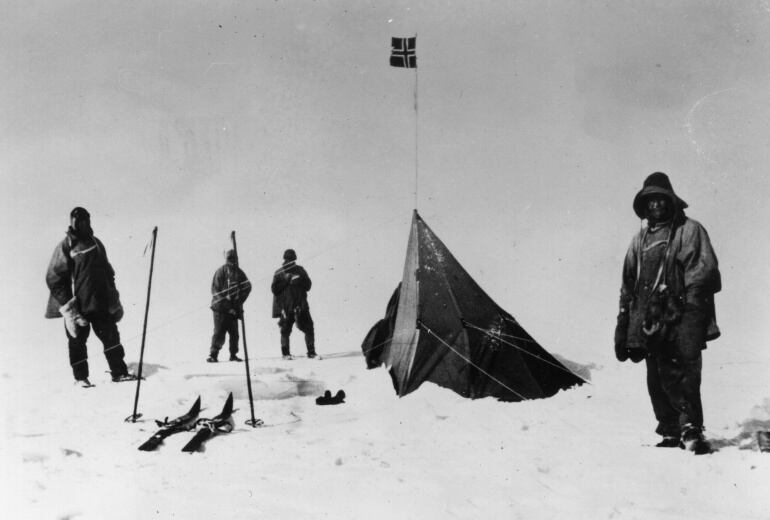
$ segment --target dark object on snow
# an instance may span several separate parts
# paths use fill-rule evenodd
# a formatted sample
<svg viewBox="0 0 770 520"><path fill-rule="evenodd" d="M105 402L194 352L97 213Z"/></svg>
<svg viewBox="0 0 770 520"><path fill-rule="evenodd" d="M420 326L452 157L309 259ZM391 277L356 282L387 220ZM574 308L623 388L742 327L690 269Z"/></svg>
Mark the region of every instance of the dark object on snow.
<svg viewBox="0 0 770 520"><path fill-rule="evenodd" d="M339 390L333 397L330 391L326 390L323 396L318 397L316 400L316 405L334 405L343 403L346 396L344 390Z"/></svg>
<svg viewBox="0 0 770 520"><path fill-rule="evenodd" d="M585 382L550 354L529 335L513 317L495 303L479 286L415 211L413 215L402 280L397 298L393 296L395 315L380 321L369 333L364 343L370 343L373 351L382 343L382 354L366 362L381 362L389 367L395 390L399 396L407 395L429 381L469 398L495 397L507 401L514 401L550 397L559 391Z"/></svg>
<svg viewBox="0 0 770 520"><path fill-rule="evenodd" d="M766 452L770 453L770 431L757 431L756 433L759 450L762 452Z"/></svg>
<svg viewBox="0 0 770 520"><path fill-rule="evenodd" d="M704 437L701 429L696 427L691 427L684 430L682 434L680 447L697 455L713 453L713 450L710 444Z"/></svg>
<svg viewBox="0 0 770 520"><path fill-rule="evenodd" d="M193 452L198 451L202 444L212 437L221 433L227 433L231 432L234 426L232 419L233 405L233 395L231 391L228 397L221 413L211 419L200 419L195 423L199 429L195 435L182 449L183 452Z"/></svg>
<svg viewBox="0 0 770 520"><path fill-rule="evenodd" d="M193 429L199 414L201 406L201 400L199 396L189 411L185 414L169 421L168 417L163 421L155 421L160 428L153 436L137 448L141 451L154 451L163 441L167 437L174 434Z"/></svg>

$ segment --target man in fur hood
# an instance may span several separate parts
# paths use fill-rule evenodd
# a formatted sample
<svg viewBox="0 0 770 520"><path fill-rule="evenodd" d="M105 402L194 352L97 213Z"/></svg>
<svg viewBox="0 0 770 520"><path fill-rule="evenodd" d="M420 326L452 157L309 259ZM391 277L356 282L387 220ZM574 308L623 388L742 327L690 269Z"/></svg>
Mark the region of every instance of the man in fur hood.
<svg viewBox="0 0 770 520"><path fill-rule="evenodd" d="M720 334L715 317L714 294L721 290L721 280L716 256L705 228L699 223L685 215L684 210L689 205L676 195L667 174L657 172L648 176L633 202L635 214L648 222L634 237L626 255L623 267L620 306L615 335L615 353L618 360L646 361L648 390L657 422L656 432L663 437L658 447L682 447L698 453L707 453L712 450L703 436L703 415L700 392L702 361L702 350L706 348L706 342L717 338Z"/></svg>
<svg viewBox="0 0 770 520"><path fill-rule="evenodd" d="M225 264L217 269L213 277L211 286L212 298L211 308L213 312L214 329L207 361L213 363L218 361L218 355L225 342L225 335L229 336L229 361L241 362L243 360L237 356L239 340L238 321L243 319L243 305L251 291L251 284L246 275L238 266L238 258L235 250L228 250L225 255Z"/></svg>
<svg viewBox="0 0 770 520"><path fill-rule="evenodd" d="M100 240L94 236L88 211L81 207L75 207L70 214L70 224L65 237L55 248L47 270L46 279L50 294L45 318L64 318L66 335L68 339L69 357L76 382L85 387L90 387L86 342L92 328L102 343L113 381L117 382L134 380L135 376L129 374L124 359L124 351L116 323L124 316L115 284L115 273L107 258L106 251Z"/></svg>
<svg viewBox="0 0 770 520"><path fill-rule="evenodd" d="M296 264L297 256L293 249L287 249L283 255L283 264L275 273L270 287L273 294L273 317L279 319L278 323L280 330L282 355L284 359L292 359L290 351L290 336L294 323L304 333L308 358L315 358L314 326L307 299L307 293L313 284L304 268Z"/></svg>

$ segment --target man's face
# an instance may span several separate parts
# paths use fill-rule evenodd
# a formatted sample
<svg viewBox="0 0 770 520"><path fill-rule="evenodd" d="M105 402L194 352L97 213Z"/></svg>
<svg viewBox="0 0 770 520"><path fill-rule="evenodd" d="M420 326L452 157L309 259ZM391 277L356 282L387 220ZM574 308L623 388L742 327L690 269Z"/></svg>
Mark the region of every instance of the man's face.
<svg viewBox="0 0 770 520"><path fill-rule="evenodd" d="M92 234L92 230L90 222L90 218L86 217L81 217L79 218L72 218L71 222L71 226L76 232L81 237L85 236L89 236Z"/></svg>
<svg viewBox="0 0 770 520"><path fill-rule="evenodd" d="M653 195L648 197L646 203L648 220L654 223L667 220L670 213L671 207L670 202L667 197L660 195Z"/></svg>

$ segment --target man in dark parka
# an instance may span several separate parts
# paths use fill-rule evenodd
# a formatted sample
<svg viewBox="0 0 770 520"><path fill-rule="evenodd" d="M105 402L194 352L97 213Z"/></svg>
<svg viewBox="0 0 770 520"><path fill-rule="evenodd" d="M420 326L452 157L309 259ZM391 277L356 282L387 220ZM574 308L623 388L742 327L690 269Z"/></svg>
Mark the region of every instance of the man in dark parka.
<svg viewBox="0 0 770 520"><path fill-rule="evenodd" d="M69 358L75 380L82 386L90 387L86 342L92 328L102 343L112 378L116 382L135 379L128 371L124 359L124 351L116 323L124 316L115 284L115 273L108 259L103 243L94 236L88 211L81 207L75 207L70 214L70 224L65 237L55 248L47 270L46 282L50 292L45 318L64 317L66 335L68 340Z"/></svg>
<svg viewBox="0 0 770 520"><path fill-rule="evenodd" d="M314 324L311 316L307 299L307 293L311 287L312 283L305 269L296 264L297 255L293 249L287 249L283 256L284 261L282 266L275 272L271 286L271 290L273 294L273 317L279 319L278 323L281 336L281 349L284 359L291 359L290 346L290 336L294 323L305 335L305 340L308 358L316 357L314 338Z"/></svg>
<svg viewBox="0 0 770 520"><path fill-rule="evenodd" d="M658 446L687 448L697 453L709 453L710 447L703 437L703 415L700 391L703 350L707 342L720 336L715 317L714 294L721 290L721 280L716 256L705 228L699 223L685 215L684 210L688 205L676 195L666 174L657 172L648 176L633 202L634 212L648 223L634 237L625 257L620 295L620 306L615 335L615 352L618 360L646 361L648 390L657 422L656 432L663 437Z"/></svg>
<svg viewBox="0 0 770 520"><path fill-rule="evenodd" d="M213 312L214 330L212 337L208 362L217 362L219 352L225 343L225 336L229 335L229 345L230 361L239 362L243 360L237 356L239 339L238 320L243 318L243 304L249 296L251 289L251 285L245 273L239 268L237 255L235 250L228 250L225 256L227 262L217 270L213 277L211 286L212 298L211 308Z"/></svg>

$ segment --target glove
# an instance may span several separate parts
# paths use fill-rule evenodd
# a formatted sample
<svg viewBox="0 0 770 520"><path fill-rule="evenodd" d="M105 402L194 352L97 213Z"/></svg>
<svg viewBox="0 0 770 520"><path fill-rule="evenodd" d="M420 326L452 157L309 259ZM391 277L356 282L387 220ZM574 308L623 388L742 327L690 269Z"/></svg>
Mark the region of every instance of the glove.
<svg viewBox="0 0 770 520"><path fill-rule="evenodd" d="M119 297L119 292L113 288L110 292L109 298L108 313L115 321L116 323L120 321L124 315L124 311L121 303Z"/></svg>
<svg viewBox="0 0 770 520"><path fill-rule="evenodd" d="M634 348L630 349L627 349L627 354L629 359L634 363L638 363L645 359L648 353L647 350L640 348Z"/></svg>
<svg viewBox="0 0 770 520"><path fill-rule="evenodd" d="M629 315L627 310L622 307L619 314L618 314L616 327L614 337L615 354L618 361L623 362L629 359L629 351L626 345L627 339L627 334L629 319Z"/></svg>
<svg viewBox="0 0 770 520"><path fill-rule="evenodd" d="M110 315L114 320L117 324L121 320L124 314L124 310L123 310L122 306L118 305L118 307L113 310L110 310Z"/></svg>
<svg viewBox="0 0 770 520"><path fill-rule="evenodd" d="M59 310L64 320L67 331L73 337L77 335L77 327L85 327L89 324L80 313L75 296L68 301L68 302L61 306Z"/></svg>

